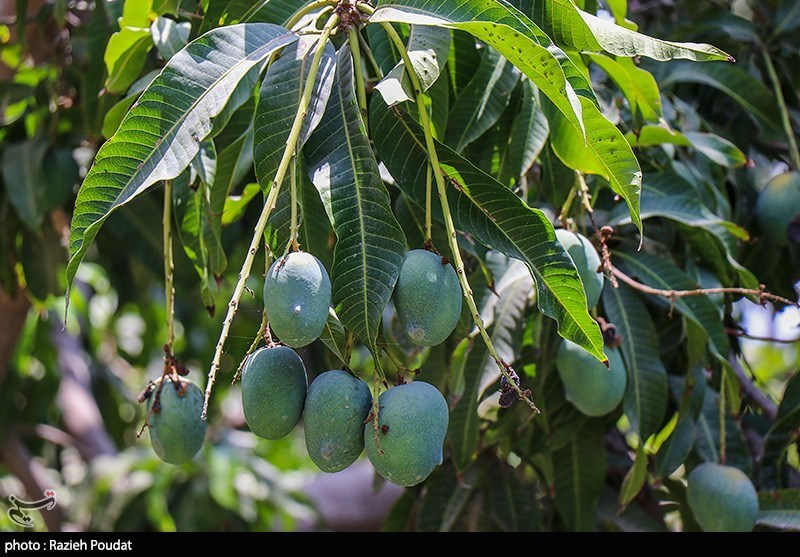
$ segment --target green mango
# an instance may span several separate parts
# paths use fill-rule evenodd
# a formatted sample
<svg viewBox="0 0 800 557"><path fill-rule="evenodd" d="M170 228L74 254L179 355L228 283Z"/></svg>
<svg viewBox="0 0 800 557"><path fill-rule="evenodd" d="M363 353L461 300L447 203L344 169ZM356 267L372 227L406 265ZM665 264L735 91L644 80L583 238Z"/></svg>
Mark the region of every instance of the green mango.
<svg viewBox="0 0 800 557"><path fill-rule="evenodd" d="M158 411L153 411L149 419L150 426L149 430L152 446L158 457L165 462L178 465L190 461L201 448L205 437L207 422L201 418L204 400L203 392L191 381L181 378L179 384L174 383L169 379L164 379L165 382L158 397L159 402ZM148 413L157 396L153 393L148 400Z"/></svg>
<svg viewBox="0 0 800 557"><path fill-rule="evenodd" d="M556 364L559 375L565 388L566 398L584 414L590 416L601 416L607 414L616 408L623 398L627 381L626 371L619 349L606 347L605 352L609 360L609 368L578 345L565 339L561 344L557 353Z"/></svg>
<svg viewBox="0 0 800 557"><path fill-rule="evenodd" d="M707 462L695 468L688 477L687 500L694 516L705 532L748 532L752 530L758 517L759 505L756 491L750 479L740 470L733 467Z"/></svg>

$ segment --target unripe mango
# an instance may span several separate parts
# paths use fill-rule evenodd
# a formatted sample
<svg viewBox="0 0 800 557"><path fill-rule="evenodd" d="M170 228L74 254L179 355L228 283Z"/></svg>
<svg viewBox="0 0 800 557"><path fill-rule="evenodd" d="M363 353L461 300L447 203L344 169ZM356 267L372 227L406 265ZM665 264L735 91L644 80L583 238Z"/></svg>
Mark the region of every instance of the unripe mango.
<svg viewBox="0 0 800 557"><path fill-rule="evenodd" d="M419 249L407 252L396 285L393 298L399 321L408 337L416 344L424 346L434 346L442 343L453 331L457 323L461 312L462 294L457 275L453 267L439 256L429 251Z"/></svg>
<svg viewBox="0 0 800 557"><path fill-rule="evenodd" d="M345 371L331 370L323 373L316 377L309 387L306 397L304 414L305 440L308 453L314 463L324 472L335 472L345 469L355 461L364 449L364 421L369 415L372 399L369 388L365 382Z"/></svg>
<svg viewBox="0 0 800 557"><path fill-rule="evenodd" d="M759 507L757 493L750 479L740 470L736 468L707 462L694 469L688 477L687 500L694 516L705 532L747 532L753 529L758 515Z"/></svg>
<svg viewBox="0 0 800 557"><path fill-rule="evenodd" d="M387 480L398 485L408 487L418 484L427 478L443 458L443 445L448 426L449 416L447 403L437 388L428 383L417 381L391 388L380 395L377 440L374 424L368 424L364 432L364 440L368 457L378 473Z"/></svg>
<svg viewBox="0 0 800 557"><path fill-rule="evenodd" d="M303 410L307 387L307 378L304 364L300 358L291 348L284 346L262 348L250 355L243 369L241 384L243 409L248 426L255 434L268 439L278 439L288 434L300 420Z"/></svg>
<svg viewBox="0 0 800 557"><path fill-rule="evenodd" d="M204 440L207 422L201 418L203 406L203 393L195 384L181 377L179 385L168 379L163 379L164 383L158 398L158 411L153 411L149 418L151 443L159 459L171 464L182 464L191 460L200 449ZM157 396L153 393L148 402L148 412Z"/></svg>
<svg viewBox="0 0 800 557"><path fill-rule="evenodd" d="M272 329L283 343L292 347L300 347L308 345L320 336L326 323L331 302L331 283L327 272L321 262L313 255L303 252L292 252L285 257L275 261L270 268L264 284L264 301L266 313Z"/></svg>
<svg viewBox="0 0 800 557"><path fill-rule="evenodd" d="M590 416L602 416L616 408L622 399L626 388L627 378L624 364L618 349L606 347L605 352L609 360L610 369L578 345L565 339L558 349L556 362L558 373L564 385L566 398L584 414Z"/></svg>
<svg viewBox="0 0 800 557"><path fill-rule="evenodd" d="M759 196L756 205L756 213L764 236L771 242L779 246L787 246L790 241L790 227L793 232L793 242L800 242L800 189L800 172L794 172L778 175L771 179Z"/></svg>
<svg viewBox="0 0 800 557"><path fill-rule="evenodd" d="M593 307L597 305L602 291L604 280L603 272L598 272L601 263L598 253L587 238L579 234L563 229L556 229L557 238L572 259L579 273L586 295L588 307Z"/></svg>

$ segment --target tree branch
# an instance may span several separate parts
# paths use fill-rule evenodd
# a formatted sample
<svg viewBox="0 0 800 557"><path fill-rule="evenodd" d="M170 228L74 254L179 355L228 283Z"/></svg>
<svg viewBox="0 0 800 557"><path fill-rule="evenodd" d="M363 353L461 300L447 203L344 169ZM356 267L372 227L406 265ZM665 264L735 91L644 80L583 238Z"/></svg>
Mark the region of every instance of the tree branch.
<svg viewBox="0 0 800 557"><path fill-rule="evenodd" d="M728 360L732 367L742 387L744 394L757 406L761 409L766 417L773 421L776 419L778 410L777 405L764 393L756 386L752 380L746 373L739 362L735 354L732 351L729 355Z"/></svg>

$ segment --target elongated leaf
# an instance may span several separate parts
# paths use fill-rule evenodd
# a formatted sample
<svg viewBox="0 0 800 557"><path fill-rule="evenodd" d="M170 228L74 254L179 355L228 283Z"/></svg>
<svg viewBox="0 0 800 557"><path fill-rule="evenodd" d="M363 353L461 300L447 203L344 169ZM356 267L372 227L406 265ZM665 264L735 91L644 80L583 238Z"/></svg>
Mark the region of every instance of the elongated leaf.
<svg viewBox="0 0 800 557"><path fill-rule="evenodd" d="M523 263L492 251L486 255L498 264L501 272L495 275L497 282L495 286L496 295L490 295L481 309L481 316L488 328L491 324L490 335L500 357L508 363L513 363L521 341L520 335L524 324L523 317L533 286L530 275ZM464 471L473 460L477 449L480 420L477 411L483 389L489 384L497 381L499 372L496 364L489 354L484 343L476 338L467 356L463 371L464 381L464 393L452 410L448 432L453 451L453 460L458 470Z"/></svg>
<svg viewBox="0 0 800 557"><path fill-rule="evenodd" d="M110 92L115 93L124 92L136 79L142 70L147 59L146 55L153 45L153 39L149 27L125 27L111 36L106 48L104 59L108 72L106 83L106 89Z"/></svg>
<svg viewBox="0 0 800 557"><path fill-rule="evenodd" d="M153 23L150 28L153 41L159 53L164 60L168 60L188 44L191 29L191 24L187 22L176 23L174 20L163 17L159 17Z"/></svg>
<svg viewBox="0 0 800 557"><path fill-rule="evenodd" d="M297 39L278 26L267 24L244 24L214 30L194 41L171 59L162 72L141 96L138 103L123 121L115 136L103 145L80 190L74 211L70 239L70 260L67 270L67 284L71 284L77 268L103 223L113 211L130 201L160 180L175 178L187 167L199 150L199 144L211 131L211 119L222 111L229 96L246 73L277 49Z"/></svg>
<svg viewBox="0 0 800 557"><path fill-rule="evenodd" d="M643 121L658 121L662 114L660 95L657 83L651 73L638 67L629 58L622 58L615 60L607 56L592 53L588 58L600 67L614 82L626 98L630 106L632 114Z"/></svg>
<svg viewBox="0 0 800 557"><path fill-rule="evenodd" d="M775 432L788 432L795 429L800 428L800 372L796 372L787 382L782 395L775 422L772 427L770 433Z"/></svg>
<svg viewBox="0 0 800 557"><path fill-rule="evenodd" d="M219 196L226 197L245 177L252 167L253 161L253 153L254 131L252 125L239 137L234 141L228 144L219 152L224 143L215 139L215 144L219 144L216 172L212 194L215 198Z"/></svg>
<svg viewBox="0 0 800 557"><path fill-rule="evenodd" d="M233 195L229 196L225 199L222 217L222 225L226 226L240 219L243 215L248 205L261 191L260 186L255 183L250 183L245 186L240 195Z"/></svg>
<svg viewBox="0 0 800 557"><path fill-rule="evenodd" d="M2 161L2 173L6 191L11 203L24 225L32 231L37 230L43 221L45 214L44 210L46 178L44 172L44 161L47 148L47 140L42 136L36 136L32 139L17 143L9 144L4 147Z"/></svg>
<svg viewBox="0 0 800 557"><path fill-rule="evenodd" d="M132 84L124 98L119 101L107 111L103 120L102 133L107 139L115 134L124 117L138 98L143 90L147 87L158 74L158 71L152 71L147 74Z"/></svg>
<svg viewBox="0 0 800 557"><path fill-rule="evenodd" d="M598 505L604 482L606 455L603 439L604 431L601 420L588 420L564 447L553 453L553 478L555 493L555 505L567 528L574 531L594 531L596 527Z"/></svg>
<svg viewBox="0 0 800 557"><path fill-rule="evenodd" d="M581 107L575 94L567 80L559 62L551 51L547 49L551 40L529 19L523 14L504 2L495 0L464 0L456 2L441 2L437 0L381 0L374 14L370 18L372 22L400 22L412 24L433 25L466 31L493 47L537 85L543 94L547 96L562 115L578 129L582 131Z"/></svg>
<svg viewBox="0 0 800 557"><path fill-rule="evenodd" d="M427 493L419 512L417 523L418 531L427 532L448 531L458 518L474 488L475 481L460 483L452 466L443 466L435 471L426 483Z"/></svg>
<svg viewBox="0 0 800 557"><path fill-rule="evenodd" d="M540 211L529 207L511 191L444 145L436 143L442 171L449 177L448 197L456 229L470 234L481 243L525 262L533 276L537 287L539 310L558 321L560 335L582 346L601 361L605 359L597 324L588 314L583 288L571 259L555 239L555 233L549 221ZM399 109L389 110L380 98L372 98L370 120L376 147L380 156L401 189L414 200L424 205L427 164L427 153L424 147L424 137L419 125ZM434 214L441 220L441 208L436 200L433 205Z"/></svg>
<svg viewBox="0 0 800 557"><path fill-rule="evenodd" d="M776 101L773 95L763 82L749 74L744 69L728 64L711 64L700 67L690 63L675 63L664 69L663 75L657 75L658 81L663 90L676 83L694 83L711 86L728 95L732 98L744 109L747 114L768 131L781 133L780 115Z"/></svg>
<svg viewBox="0 0 800 557"><path fill-rule="evenodd" d="M580 97L580 101L583 108L583 121L586 131L586 142L581 136L580 130L554 110L551 104L543 98L543 105L550 124L552 148L556 155L569 167L586 173L597 174L608 180L612 190L621 196L626 202L631 220L641 231L641 220L639 214L642 183L642 173L637 160L630 146L618 128L606 119L595 105L584 97Z"/></svg>
<svg viewBox="0 0 800 557"><path fill-rule="evenodd" d="M423 92L427 91L437 80L443 70L448 58L451 40L450 31L439 27L419 25L411 25L407 46L408 56L419 79ZM375 87L390 105L414 99L415 95L405 68L405 62L400 60Z"/></svg>
<svg viewBox="0 0 800 557"><path fill-rule="evenodd" d="M342 363L343 365L347 365L346 356L346 333L344 327L333 309L330 307L327 321L322 333L320 339L333 353Z"/></svg>
<svg viewBox="0 0 800 557"><path fill-rule="evenodd" d="M688 131L683 133L691 143L693 147L712 161L721 166L731 168L735 168L743 166L747 161L747 157L733 144L727 140L715 134Z"/></svg>
<svg viewBox="0 0 800 557"><path fill-rule="evenodd" d="M52 227L47 226L35 231L23 230L21 248L19 252L19 260L22 266L25 278L26 292L44 303L51 294L58 294L63 293L60 280L63 265L66 261L66 254L58 235Z"/></svg>
<svg viewBox="0 0 800 557"><path fill-rule="evenodd" d="M533 18L561 47L581 51L596 51L603 50L612 54L625 57L644 56L662 61L674 59L687 59L695 61L725 60L734 61L731 56L711 45L690 43L679 43L657 39L641 34L583 11L569 0L538 0L534 5Z"/></svg>
<svg viewBox="0 0 800 557"><path fill-rule="evenodd" d="M508 157L506 167L516 181L529 170L540 155L549 135L549 126L542 110L537 89L529 80L522 80L522 107L519 114L515 118L511 129Z"/></svg>
<svg viewBox="0 0 800 557"><path fill-rule="evenodd" d="M705 461L720 463L720 398L718 393L710 388L706 388L703 408L695 423L695 450ZM752 468L752 457L748 450L740 424L735 420L731 414L726 412L725 417L725 464L739 468L749 475Z"/></svg>
<svg viewBox="0 0 800 557"><path fill-rule="evenodd" d="M534 482L521 480L515 470L503 462L497 461L491 465L488 473L489 483L488 489L490 510L493 518L498 527L505 532L532 532L540 530L540 522L539 511L536 499L536 491Z"/></svg>
<svg viewBox="0 0 800 557"><path fill-rule="evenodd" d="M614 254L631 273L644 283L651 287L666 290L692 290L698 288L697 282L684 272L664 258L641 252L634 255L619 251ZM721 321L721 317L718 309L708 296L693 296L675 299L670 301L678 311L703 329L711 340L711 349L719 358L727 361L727 356L730 349L730 344Z"/></svg>
<svg viewBox="0 0 800 557"><path fill-rule="evenodd" d="M625 286L618 288L605 287L602 295L603 303L608 320L614 324L622 338L622 351L628 376L628 381L623 403L624 412L643 441L659 429L666 410L668 391L666 371L659 357L658 336L651 318L642 302L635 292Z"/></svg>
<svg viewBox="0 0 800 557"><path fill-rule="evenodd" d="M641 443L634 461L624 478L620 489L619 500L620 506L624 508L636 497L643 487L646 479L648 458Z"/></svg>
<svg viewBox="0 0 800 557"><path fill-rule="evenodd" d="M303 36L294 44L286 48L280 57L270 67L262 82L254 121L255 129L254 154L256 175L262 188L266 192L274 178L287 143L292 125L298 110L318 40L315 36ZM332 45L328 43L325 47L298 142L298 153L320 122L331 94L336 54Z"/></svg>
<svg viewBox="0 0 800 557"><path fill-rule="evenodd" d="M453 39L453 43L450 51L447 65L449 69L453 92L457 96L469 82L472 78L480 62L481 58L480 52L477 48L475 39L470 33L457 29L452 30Z"/></svg>
<svg viewBox="0 0 800 557"><path fill-rule="evenodd" d="M681 466L689 455L694 445L695 433L695 427L690 413L686 413L678 418L675 428L670 436L667 440L661 447L656 457L656 465L655 472L656 476L661 478L669 476Z"/></svg>
<svg viewBox="0 0 800 557"><path fill-rule="evenodd" d="M363 342L373 349L383 311L391 296L405 252L405 240L403 232L391 211L391 201L381 180L377 164L357 106L353 82L353 68L349 49L346 45L338 52L334 82L328 107L317 130L310 137L305 151L309 174L318 190L337 236L332 273L332 295L334 307L343 324Z"/></svg>
<svg viewBox="0 0 800 557"><path fill-rule="evenodd" d="M785 489L763 492L759 492L759 511L757 524L785 530L792 530L796 531L800 530L800 490L796 489Z"/></svg>
<svg viewBox="0 0 800 557"><path fill-rule="evenodd" d="M474 141L497 122L510 100L511 94L519 78L518 70L492 48L486 48L483 53L482 60L473 78L459 95L449 114L445 142L457 152L462 152L467 145Z"/></svg>

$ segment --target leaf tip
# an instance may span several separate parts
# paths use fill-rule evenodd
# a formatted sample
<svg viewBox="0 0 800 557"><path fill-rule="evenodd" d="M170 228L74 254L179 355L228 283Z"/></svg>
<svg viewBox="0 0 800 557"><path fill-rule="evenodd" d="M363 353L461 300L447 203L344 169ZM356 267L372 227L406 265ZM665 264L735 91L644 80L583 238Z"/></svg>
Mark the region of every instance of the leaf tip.
<svg viewBox="0 0 800 557"><path fill-rule="evenodd" d="M726 54L726 61L731 63L735 63L736 61L736 60L732 55L728 54Z"/></svg>

